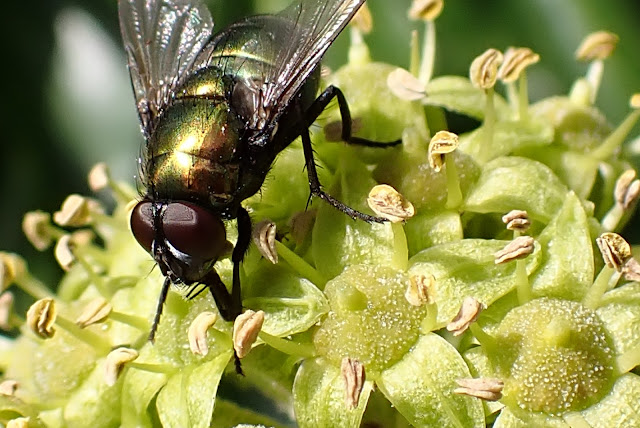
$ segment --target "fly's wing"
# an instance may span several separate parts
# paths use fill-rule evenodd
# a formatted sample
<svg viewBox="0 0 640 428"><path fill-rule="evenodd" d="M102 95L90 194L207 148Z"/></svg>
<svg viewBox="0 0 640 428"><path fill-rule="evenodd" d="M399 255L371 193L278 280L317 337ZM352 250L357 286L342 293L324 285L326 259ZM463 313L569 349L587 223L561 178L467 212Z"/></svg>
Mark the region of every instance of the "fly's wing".
<svg viewBox="0 0 640 428"><path fill-rule="evenodd" d="M156 118L169 101L172 93L191 69L196 56L211 35L213 27L213 23L210 12L202 0L118 0L119 17L121 32L128 58L128 66L144 136L148 139L154 126Z"/></svg>
<svg viewBox="0 0 640 428"><path fill-rule="evenodd" d="M292 33L287 38L287 46L281 49L277 54L272 76L268 79L263 98L263 105L265 109L275 111L277 117L301 87L319 63L328 48L365 2L365 0L298 0L280 14L295 24Z"/></svg>

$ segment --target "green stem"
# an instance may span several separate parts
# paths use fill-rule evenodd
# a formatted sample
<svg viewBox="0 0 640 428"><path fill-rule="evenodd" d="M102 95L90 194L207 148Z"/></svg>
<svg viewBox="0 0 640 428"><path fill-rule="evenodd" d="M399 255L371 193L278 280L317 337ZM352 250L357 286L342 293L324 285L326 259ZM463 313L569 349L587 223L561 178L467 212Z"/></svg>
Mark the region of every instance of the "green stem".
<svg viewBox="0 0 640 428"><path fill-rule="evenodd" d="M411 32L410 49L410 65L409 70L412 75L418 77L420 70L420 48L418 38L418 32L414 30Z"/></svg>
<svg viewBox="0 0 640 428"><path fill-rule="evenodd" d="M590 97L590 101L591 105L595 104L596 97L601 83L604 70L604 60L594 60L589 66L586 76L586 79L589 83L591 88Z"/></svg>
<svg viewBox="0 0 640 428"><path fill-rule="evenodd" d="M517 89L515 82L509 82L505 84L507 91L507 97L510 107L514 112L518 112L519 101L519 97Z"/></svg>
<svg viewBox="0 0 640 428"><path fill-rule="evenodd" d="M19 277L21 278L17 278L15 282L17 286L25 292L33 297L37 300L45 298L54 297L53 293L44 284L28 273L26 273Z"/></svg>
<svg viewBox="0 0 640 428"><path fill-rule="evenodd" d="M76 251L74 254L78 263L82 266L84 270L87 274L89 278L90 283L94 285L98 291L103 297L108 298L112 297L112 292L105 286L103 278L94 272L93 266L85 259L84 254L81 254L80 251Z"/></svg>
<svg viewBox="0 0 640 428"><path fill-rule="evenodd" d="M601 270L593 284L588 291L583 300L583 304L590 309L595 309L598 307L604 293L608 290L610 282L615 278L617 280L620 276L614 274L618 273L612 268L605 266Z"/></svg>
<svg viewBox="0 0 640 428"><path fill-rule="evenodd" d="M528 109L529 103L527 78L525 69L520 73L519 82L519 94L518 98L519 114L519 118L522 122L528 120Z"/></svg>
<svg viewBox="0 0 640 428"><path fill-rule="evenodd" d="M82 329L71 321L58 315L56 318L55 324L79 340L87 344L96 350L99 354L103 354L105 355L111 351L111 344L107 341L102 336L85 329Z"/></svg>
<svg viewBox="0 0 640 428"><path fill-rule="evenodd" d="M426 335L436 329L438 309L436 303L432 303L427 305L427 314L420 324L421 333Z"/></svg>
<svg viewBox="0 0 640 428"><path fill-rule="evenodd" d="M108 254L105 250L100 248L96 245L85 245L81 247L75 247L77 248L73 255L82 255L85 259L88 258L94 262L94 264L98 264L101 266L105 266L109 264L110 260Z"/></svg>
<svg viewBox="0 0 640 428"><path fill-rule="evenodd" d="M408 247L404 227L402 223L392 223L391 227L393 235L393 254L391 262L391 265L400 270L406 270L408 267Z"/></svg>
<svg viewBox="0 0 640 428"><path fill-rule="evenodd" d="M570 101L574 104L578 106L583 106L587 107L591 105L590 101L592 98L592 89L590 83L584 78L580 78L575 81L570 91L569 96Z"/></svg>
<svg viewBox="0 0 640 428"><path fill-rule="evenodd" d="M263 340L267 344L273 348L282 352L288 355L292 355L306 358L310 358L316 355L314 347L309 344L303 344L273 336L263 331L259 332L259 338Z"/></svg>
<svg viewBox="0 0 640 428"><path fill-rule="evenodd" d="M435 60L436 46L436 39L435 22L430 20L425 22L425 31L423 48L419 74L419 80L426 86L432 78Z"/></svg>
<svg viewBox="0 0 640 428"><path fill-rule="evenodd" d="M47 227L49 232L55 241L59 240L63 236L67 234L68 232L54 225L54 224L50 223Z"/></svg>
<svg viewBox="0 0 640 428"><path fill-rule="evenodd" d="M169 364L160 364L142 363L138 363L134 361L126 364L126 367L133 368L144 371L148 372L161 374L170 375L176 372L176 367Z"/></svg>
<svg viewBox="0 0 640 428"><path fill-rule="evenodd" d="M130 187L126 185L110 179L109 181L109 185L113 192L113 196L117 203L124 205L135 199L136 199L137 195L131 191Z"/></svg>
<svg viewBox="0 0 640 428"><path fill-rule="evenodd" d="M150 324L144 318L119 312L113 311L109 314L109 318L113 320L133 327L137 329L142 331L146 331L150 328Z"/></svg>
<svg viewBox="0 0 640 428"><path fill-rule="evenodd" d="M428 129L434 134L438 131L443 130L448 130L448 125L446 115L444 110L442 107L436 106L425 105L424 108L425 117L427 124ZM404 147L404 137L403 139L403 149Z"/></svg>
<svg viewBox="0 0 640 428"><path fill-rule="evenodd" d="M488 334L475 322L470 325L469 328L471 332L485 350L486 355L492 356L493 355L501 355L502 351L499 345L494 337Z"/></svg>
<svg viewBox="0 0 640 428"><path fill-rule="evenodd" d="M279 241L275 241L276 249L279 257L286 261L295 271L303 277L308 279L319 288L322 289L326 285L326 281L319 272L300 257Z"/></svg>
<svg viewBox="0 0 640 428"><path fill-rule="evenodd" d="M493 143L493 139L494 129L496 119L494 99L495 92L493 87L485 90L486 97L485 116L483 125L483 129L485 141L485 145L487 152L491 151Z"/></svg>
<svg viewBox="0 0 640 428"><path fill-rule="evenodd" d="M99 224L104 226L105 225L113 229L117 229L121 227L121 222L120 220L106 214L93 212L91 215L92 219L92 225L97 225Z"/></svg>
<svg viewBox="0 0 640 428"><path fill-rule="evenodd" d="M628 115L615 131L611 133L603 143L599 147L592 151L592 158L603 161L612 156L622 145L625 139L631 131L640 117L640 109L635 109Z"/></svg>
<svg viewBox="0 0 640 428"><path fill-rule="evenodd" d="M623 216L624 216L625 212L622 206L616 203L615 203L611 209L606 213L601 222L603 229L610 232L615 230Z"/></svg>
<svg viewBox="0 0 640 428"><path fill-rule="evenodd" d="M526 260L516 260L516 274L517 292L518 300L521 305L528 302L532 299L532 292L528 278L526 270Z"/></svg>
<svg viewBox="0 0 640 428"><path fill-rule="evenodd" d="M456 209L460 207L463 201L458 172L453 153L447 153L445 156L446 170L447 190L448 192L446 206L447 209Z"/></svg>
<svg viewBox="0 0 640 428"><path fill-rule="evenodd" d="M370 52L368 46L364 42L361 31L354 26L352 26L350 34L351 36L351 42L348 53L348 60L349 64L354 64L361 65L366 64L371 62Z"/></svg>
<svg viewBox="0 0 640 428"><path fill-rule="evenodd" d="M19 327L25 324L26 319L15 313L13 311L9 316L9 324L10 328L15 327Z"/></svg>

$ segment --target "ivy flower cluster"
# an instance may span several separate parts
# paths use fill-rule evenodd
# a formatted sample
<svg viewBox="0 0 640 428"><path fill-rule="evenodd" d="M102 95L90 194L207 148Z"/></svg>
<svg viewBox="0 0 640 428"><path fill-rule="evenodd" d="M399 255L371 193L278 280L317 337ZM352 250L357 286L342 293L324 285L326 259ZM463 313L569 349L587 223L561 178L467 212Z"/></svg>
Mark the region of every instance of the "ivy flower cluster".
<svg viewBox="0 0 640 428"><path fill-rule="evenodd" d="M137 194L129 184L113 181L105 165L97 165L88 176L93 191L111 194L117 205L110 214L97 199L71 194L57 213L31 212L23 220L24 233L39 251L51 249L65 274L58 287L48 287L30 274L25 260L16 254L0 253L0 328L17 333L1 340L0 421L10 427L121 426L268 426L337 427L379 426L498 427L599 427L640 426L640 376L640 266L620 233L637 205L640 183L622 145L640 116L640 94L630 94L630 115L614 128L595 105L607 58L614 53L618 37L605 31L588 35L576 52L577 59L588 63L587 74L576 80L569 94L529 102L526 71L545 58L527 47L491 48L470 61L469 76L433 76L436 49L435 28L443 1L417 0L408 16L425 24L424 43L413 36L409 70L371 60L363 35L373 28L366 8L353 22L349 63L324 78L342 89L349 100L357 136L377 141L403 140L401 145L387 148L357 147L339 143L339 113L334 105L312 131L321 181L329 193L353 208L388 218L384 225L355 221L318 200L308 207L308 185L301 143L295 142L279 156L260 193L244 202L254 222L253 243L241 268L244 313L234 323L224 322L207 292L187 300L179 287L168 295L154 344L147 339L163 277L151 257L137 244L129 229L129 215ZM447 111L474 118L480 125L467 133L448 128ZM26 316L12 310L14 288L34 297ZM214 266L225 283L231 284L232 264L227 257ZM235 223L227 224L229 241L235 240ZM244 376L238 375L234 354L239 358Z"/></svg>

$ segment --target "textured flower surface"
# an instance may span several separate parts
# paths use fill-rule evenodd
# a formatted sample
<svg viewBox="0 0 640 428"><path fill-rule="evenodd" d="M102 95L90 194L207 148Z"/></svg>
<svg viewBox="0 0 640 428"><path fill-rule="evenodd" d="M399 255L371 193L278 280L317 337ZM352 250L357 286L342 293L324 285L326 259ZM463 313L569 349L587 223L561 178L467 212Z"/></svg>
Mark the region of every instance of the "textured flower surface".
<svg viewBox="0 0 640 428"><path fill-rule="evenodd" d="M135 191L127 184L112 181L104 165L93 169L89 181L94 190L107 189L117 204L110 215L97 200L73 194L53 216L40 212L26 214L23 230L40 251L51 247L66 275L54 292L29 274L26 263L18 255L1 253L0 327L17 333L1 342L0 422L38 427L93 426L299 426L578 427L640 426L640 282L640 268L620 232L636 206L640 184L621 147L640 114L636 95L627 120L613 128L594 104L606 56L612 53L618 38L609 33L605 50L597 37L584 39L596 51L586 77L578 79L569 94L528 103L526 69L545 57L525 48L486 51L474 60L468 76L432 76L435 47L428 38L421 57L414 55L409 71L371 60L358 28L353 29L349 63L326 77L326 83L340 87L348 98L357 135L378 142L402 138L403 145L386 148L360 148L335 141L338 106L331 106L312 130L320 178L327 191L353 208L370 213L366 197L377 184L387 185L369 201L377 213L393 212L394 223L372 224L353 220L319 200L306 210L309 193L302 146L296 141L278 157L260 193L244 202L258 231L241 269L244 314L235 326L220 317L208 292L187 300L179 287L169 292L154 344L147 339L163 279L152 258L136 242L127 226ZM11 309L13 289L21 289L36 300L25 318ZM448 129L447 119L452 112L474 118L480 125L471 130ZM439 12L423 16L428 35L434 30L442 2L421 2ZM227 257L214 266L224 282L230 285L233 265ZM233 350L242 357L243 378L236 373ZM229 241L235 241L235 222L226 224ZM494 90L503 85L506 98Z"/></svg>

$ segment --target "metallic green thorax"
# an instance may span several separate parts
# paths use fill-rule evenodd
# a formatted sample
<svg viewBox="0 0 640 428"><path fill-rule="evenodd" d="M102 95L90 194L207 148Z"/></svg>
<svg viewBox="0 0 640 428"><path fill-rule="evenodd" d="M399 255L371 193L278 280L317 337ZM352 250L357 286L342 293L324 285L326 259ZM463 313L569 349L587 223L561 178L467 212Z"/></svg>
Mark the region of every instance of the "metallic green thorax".
<svg viewBox="0 0 640 428"><path fill-rule="evenodd" d="M240 202L258 191L277 153L292 141L285 136L273 142L273 150L263 150L257 158L251 158L247 153L245 137L248 133L248 122L255 108L251 92L238 90L247 87L247 82L259 88L264 82L264 76L270 75L278 52L286 42L286 36L291 27L290 22L275 16L256 16L236 23L219 34L203 48L202 55L208 55L206 66L192 74L175 92L172 100L162 113L147 145L142 167L148 190L156 200L191 200L231 216ZM314 99L317 88L317 78L312 78L303 88L304 95L298 100L303 108ZM289 125L286 113L278 125Z"/></svg>

